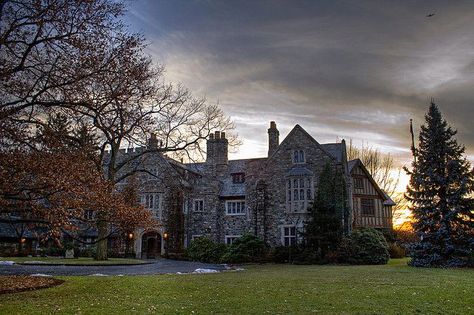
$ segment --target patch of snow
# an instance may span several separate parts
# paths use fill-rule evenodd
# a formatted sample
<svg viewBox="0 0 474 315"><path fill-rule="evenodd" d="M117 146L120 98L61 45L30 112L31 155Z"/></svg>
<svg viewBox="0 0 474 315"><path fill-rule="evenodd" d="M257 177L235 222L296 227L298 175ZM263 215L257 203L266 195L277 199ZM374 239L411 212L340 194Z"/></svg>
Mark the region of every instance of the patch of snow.
<svg viewBox="0 0 474 315"><path fill-rule="evenodd" d="M13 265L16 263L13 261L0 261L0 265Z"/></svg>
<svg viewBox="0 0 474 315"><path fill-rule="evenodd" d="M29 276L42 277L52 277L52 275L45 274L39 273L35 273L37 274L32 274Z"/></svg>
<svg viewBox="0 0 474 315"><path fill-rule="evenodd" d="M200 273L198 274L205 273L217 273L220 271L213 269L199 268L192 272L195 273Z"/></svg>
<svg viewBox="0 0 474 315"><path fill-rule="evenodd" d="M96 274L92 274L89 276L109 276L104 274L98 273L94 273Z"/></svg>

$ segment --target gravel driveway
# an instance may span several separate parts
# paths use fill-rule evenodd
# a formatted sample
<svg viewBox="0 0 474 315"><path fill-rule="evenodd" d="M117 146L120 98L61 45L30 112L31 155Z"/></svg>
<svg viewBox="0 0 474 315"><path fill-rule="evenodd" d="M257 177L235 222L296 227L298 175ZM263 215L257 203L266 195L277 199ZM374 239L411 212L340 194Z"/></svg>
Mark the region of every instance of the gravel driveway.
<svg viewBox="0 0 474 315"><path fill-rule="evenodd" d="M98 266L75 266L59 265L53 266L49 265L45 266L39 265L21 265L17 264L11 265L0 265L0 275L23 275L42 274L56 276L72 276L95 275L140 275L155 274L178 273L188 273L193 272L197 269L211 269L221 271L226 269L225 265L208 264L196 262L168 260L169 259L159 259L146 264L136 265L106 266L108 265Z"/></svg>

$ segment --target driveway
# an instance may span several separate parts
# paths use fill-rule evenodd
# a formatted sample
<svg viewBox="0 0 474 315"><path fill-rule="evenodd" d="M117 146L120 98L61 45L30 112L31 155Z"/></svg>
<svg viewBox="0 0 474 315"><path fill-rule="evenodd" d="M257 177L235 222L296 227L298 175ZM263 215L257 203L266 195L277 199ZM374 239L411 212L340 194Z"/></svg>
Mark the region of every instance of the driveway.
<svg viewBox="0 0 474 315"><path fill-rule="evenodd" d="M197 269L211 269L221 271L226 270L225 265L209 264L195 262L170 260L166 259L158 259L146 264L136 265L104 266L73 266L63 265L49 266L35 265L21 265L17 264L11 265L0 265L0 275L23 275L42 274L56 276L72 276L95 275L145 275L156 274L179 273L188 273L193 272Z"/></svg>

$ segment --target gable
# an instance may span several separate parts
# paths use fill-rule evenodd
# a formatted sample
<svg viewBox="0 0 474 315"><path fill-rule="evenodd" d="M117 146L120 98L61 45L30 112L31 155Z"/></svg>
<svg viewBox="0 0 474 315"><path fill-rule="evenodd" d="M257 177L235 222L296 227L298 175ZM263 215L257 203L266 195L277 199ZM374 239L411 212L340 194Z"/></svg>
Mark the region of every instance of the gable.
<svg viewBox="0 0 474 315"><path fill-rule="evenodd" d="M382 200L386 200L390 199L383 191L378 185L365 167L359 159L355 159L357 160L352 160L348 162L351 176L353 179L353 188L354 194L358 194L359 191L370 192L375 195L376 193ZM355 182L357 178L364 178L368 181L365 184L363 189L358 189Z"/></svg>
<svg viewBox="0 0 474 315"><path fill-rule="evenodd" d="M277 149L268 159L271 160L278 156L281 156L283 151L285 151L285 154L291 154L288 152L292 149L300 149L312 151L318 151L322 155L331 160L337 161L336 157L335 157L330 153L299 125L297 124L284 139L280 144Z"/></svg>

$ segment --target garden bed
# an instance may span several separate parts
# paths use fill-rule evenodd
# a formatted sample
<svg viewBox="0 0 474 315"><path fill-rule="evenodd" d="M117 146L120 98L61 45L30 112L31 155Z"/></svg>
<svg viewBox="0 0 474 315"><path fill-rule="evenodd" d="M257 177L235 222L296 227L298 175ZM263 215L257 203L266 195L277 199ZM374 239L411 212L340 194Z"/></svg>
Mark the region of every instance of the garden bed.
<svg viewBox="0 0 474 315"><path fill-rule="evenodd" d="M20 292L47 288L59 285L65 282L62 280L49 277L39 276L0 276L0 294L4 294Z"/></svg>

